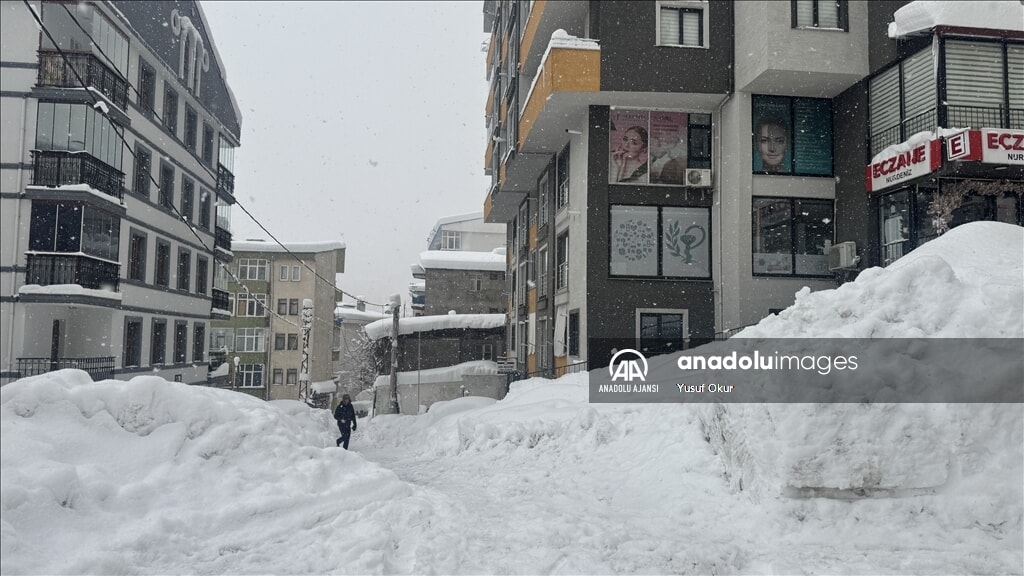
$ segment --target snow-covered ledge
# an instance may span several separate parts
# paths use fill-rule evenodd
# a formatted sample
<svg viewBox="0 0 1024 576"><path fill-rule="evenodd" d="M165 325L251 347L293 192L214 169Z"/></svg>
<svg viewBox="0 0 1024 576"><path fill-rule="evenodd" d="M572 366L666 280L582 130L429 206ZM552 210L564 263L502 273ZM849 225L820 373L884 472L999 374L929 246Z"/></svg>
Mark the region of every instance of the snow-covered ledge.
<svg viewBox="0 0 1024 576"><path fill-rule="evenodd" d="M43 286L34 284L23 285L19 289L19 294L24 295L29 294L48 295L85 296L109 299L118 301L122 301L122 293L109 290L93 289L85 288L77 284L59 284Z"/></svg>
<svg viewBox="0 0 1024 576"><path fill-rule="evenodd" d="M888 25L888 37L893 38L901 38L914 33L932 29L937 26L948 26L1000 30L1024 31L1024 5L1018 0L1001 0L981 2L974 1L932 0L915 0L897 10L894 14L894 21Z"/></svg>

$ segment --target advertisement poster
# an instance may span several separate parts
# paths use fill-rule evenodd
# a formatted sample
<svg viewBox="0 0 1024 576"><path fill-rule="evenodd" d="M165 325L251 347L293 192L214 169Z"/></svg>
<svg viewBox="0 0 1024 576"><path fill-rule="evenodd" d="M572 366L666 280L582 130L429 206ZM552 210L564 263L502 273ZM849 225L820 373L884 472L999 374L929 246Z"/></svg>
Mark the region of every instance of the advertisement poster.
<svg viewBox="0 0 1024 576"><path fill-rule="evenodd" d="M650 143L649 180L651 184L658 184L680 186L684 186L688 156L688 114L684 112L673 112L651 111L650 116Z"/></svg>
<svg viewBox="0 0 1024 576"><path fill-rule="evenodd" d="M663 275L673 277L689 277L706 278L710 277L710 236L709 232L710 212L705 208L664 207L663 211Z"/></svg>
<svg viewBox="0 0 1024 576"><path fill-rule="evenodd" d="M610 264L611 275L630 276L658 276L658 247L657 243L658 207L628 206L614 206L611 211Z"/></svg>
<svg viewBox="0 0 1024 576"><path fill-rule="evenodd" d="M610 110L609 151L609 183L649 184L649 153L650 111L617 110Z"/></svg>
<svg viewBox="0 0 1024 576"><path fill-rule="evenodd" d="M793 172L792 166L791 137L790 98L781 97L756 96L752 101L753 139L753 173L768 173L789 174Z"/></svg>
<svg viewBox="0 0 1024 576"><path fill-rule="evenodd" d="M794 101L793 112L794 117L793 142L795 166L794 173L804 175L820 175L827 176L833 174L832 141L832 114L831 103L826 100L798 99Z"/></svg>

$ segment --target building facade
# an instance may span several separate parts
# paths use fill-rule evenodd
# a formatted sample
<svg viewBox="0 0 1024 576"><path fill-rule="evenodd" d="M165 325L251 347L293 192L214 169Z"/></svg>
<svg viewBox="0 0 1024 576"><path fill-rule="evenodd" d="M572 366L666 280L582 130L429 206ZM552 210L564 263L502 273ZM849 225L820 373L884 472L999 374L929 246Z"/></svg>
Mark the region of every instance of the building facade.
<svg viewBox="0 0 1024 576"><path fill-rule="evenodd" d="M217 270L231 260L230 208L234 201L233 153L239 144L241 117L201 9L197 2L36 2L3 4L0 55L0 108L3 120L0 156L0 332L0 381L6 383L16 378L62 368L82 368L96 378L126 378L156 371L166 378L191 383L207 382L209 323L228 309L227 294L216 280Z"/></svg>
<svg viewBox="0 0 1024 576"><path fill-rule="evenodd" d="M484 30L491 33L486 71L491 87L486 105L488 143L484 161L493 182L484 199L484 220L507 224L510 353L521 371L558 374L576 368L606 366L613 349L634 348L651 355L675 351L728 335L790 305L797 290L832 288L864 266L888 262L899 252L884 245L912 249L913 223L899 227L880 213L913 213L936 202L919 190L947 187L964 198L949 220L1000 219L1020 223L1020 173L1010 151L1001 162L950 160L886 193L871 192L864 174L884 146L906 143L916 131L932 131L941 140L947 128L970 129L967 141L1012 143L1021 129L1021 31L938 26L891 39L887 32L903 2L797 0L793 2L693 0L525 2L483 1ZM859 265L829 263L840 242L855 242ZM917 73L936 70L930 82Z"/></svg>
<svg viewBox="0 0 1024 576"><path fill-rule="evenodd" d="M236 241L231 244L235 259L230 268L228 287L233 317L214 322L210 347L211 358L218 368L221 363L228 363L228 376L222 385L269 400L310 398L309 383L334 381L333 352L335 346L333 340L336 302L340 295L335 286L335 275L344 272L345 244L337 242L285 243L283 247L275 243L259 241ZM312 303L311 327L308 338L308 380L303 380L303 307L306 300Z"/></svg>

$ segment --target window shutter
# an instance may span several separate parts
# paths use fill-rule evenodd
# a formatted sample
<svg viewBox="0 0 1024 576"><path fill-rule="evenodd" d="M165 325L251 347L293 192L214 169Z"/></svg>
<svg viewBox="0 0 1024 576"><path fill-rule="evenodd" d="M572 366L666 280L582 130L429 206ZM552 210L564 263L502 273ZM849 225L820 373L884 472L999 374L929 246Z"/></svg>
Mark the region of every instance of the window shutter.
<svg viewBox="0 0 1024 576"><path fill-rule="evenodd" d="M1007 53L1009 89L1009 105L1011 109L1024 110L1024 46L1018 45L1009 45ZM1024 126L1018 125L1014 127L1021 130Z"/></svg>
<svg viewBox="0 0 1024 576"><path fill-rule="evenodd" d="M987 108L1001 108L1003 104L1003 63L1001 46L997 44L988 44L957 41L947 41L945 46L946 54L946 102L952 106L967 106Z"/></svg>
<svg viewBox="0 0 1024 576"><path fill-rule="evenodd" d="M701 46L701 14L693 11L680 12L682 20L683 36L681 44L688 46Z"/></svg>
<svg viewBox="0 0 1024 576"><path fill-rule="evenodd" d="M899 81L899 66L895 66L871 80L869 90L870 114L870 134L876 134L898 124L900 120Z"/></svg>
<svg viewBox="0 0 1024 576"><path fill-rule="evenodd" d="M814 0L798 0L795 2L796 8L796 25L799 27L810 27L814 25L813 16L813 6Z"/></svg>
<svg viewBox="0 0 1024 576"><path fill-rule="evenodd" d="M672 8L662 8L661 12L659 38L659 44L666 45L675 45L679 43L679 34L680 24L679 20L680 10Z"/></svg>
<svg viewBox="0 0 1024 576"><path fill-rule="evenodd" d="M818 0L818 26L824 28L840 28L838 3L834 0Z"/></svg>
<svg viewBox="0 0 1024 576"><path fill-rule="evenodd" d="M905 119L910 120L921 114L934 109L936 100L934 70L931 48L928 48L907 59L903 64L904 82L904 97ZM933 124L927 128L934 128Z"/></svg>

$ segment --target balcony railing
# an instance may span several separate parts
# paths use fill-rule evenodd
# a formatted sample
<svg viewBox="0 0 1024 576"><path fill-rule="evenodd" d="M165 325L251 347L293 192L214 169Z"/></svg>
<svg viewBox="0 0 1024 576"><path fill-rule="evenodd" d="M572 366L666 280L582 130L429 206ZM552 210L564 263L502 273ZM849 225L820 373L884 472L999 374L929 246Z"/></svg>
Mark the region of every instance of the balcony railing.
<svg viewBox="0 0 1024 576"><path fill-rule="evenodd" d="M124 193L124 174L85 152L78 152L43 150L33 150L33 184L37 186L60 186L72 184L86 184L99 191L123 201Z"/></svg>
<svg viewBox="0 0 1024 576"><path fill-rule="evenodd" d="M212 291L212 308L231 312L230 311L230 304L229 293L215 288Z"/></svg>
<svg viewBox="0 0 1024 576"><path fill-rule="evenodd" d="M44 286L65 284L76 285L90 289L103 289L119 291L119 264L103 261L80 255L38 254L27 254L26 284L35 284Z"/></svg>
<svg viewBox="0 0 1024 576"><path fill-rule="evenodd" d="M999 128L1024 129L1024 109L1008 109L1001 107L984 107L957 105L946 105L944 128ZM871 154L877 154L890 145L904 142L916 133L935 130L938 124L937 109L931 109L890 127L871 133Z"/></svg>
<svg viewBox="0 0 1024 576"><path fill-rule="evenodd" d="M74 88L82 87L75 73L88 85L97 89L122 110L126 110L128 101L128 83L121 75L108 67L96 56L87 52L64 52L66 59L58 52L40 51L37 84L43 86Z"/></svg>
<svg viewBox="0 0 1024 576"><path fill-rule="evenodd" d="M39 375L63 369L78 369L87 372L94 381L112 379L114 375L115 359L112 355L105 357L69 358L52 359L48 358L17 358L19 378Z"/></svg>
<svg viewBox="0 0 1024 576"><path fill-rule="evenodd" d="M1006 128L1003 108L995 108L955 105L948 105L947 110L947 118L946 127L969 128Z"/></svg>
<svg viewBox="0 0 1024 576"><path fill-rule="evenodd" d="M221 164L218 164L217 177L217 192L221 194L225 194L231 197L234 197L234 174Z"/></svg>
<svg viewBox="0 0 1024 576"><path fill-rule="evenodd" d="M228 252L232 251L231 250L232 236L231 232L218 225L215 228L214 244L215 248L220 248Z"/></svg>

